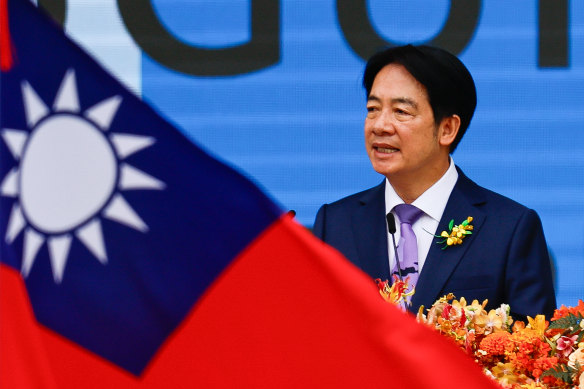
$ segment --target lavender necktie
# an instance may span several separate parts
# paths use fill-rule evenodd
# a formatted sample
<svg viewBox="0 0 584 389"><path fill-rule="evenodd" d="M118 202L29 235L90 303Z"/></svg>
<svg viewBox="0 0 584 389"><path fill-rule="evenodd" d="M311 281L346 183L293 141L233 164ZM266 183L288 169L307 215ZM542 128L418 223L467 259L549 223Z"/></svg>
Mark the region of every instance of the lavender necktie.
<svg viewBox="0 0 584 389"><path fill-rule="evenodd" d="M394 207L394 211L400 220L400 230L401 236L398 245L398 252L401 274L404 280L409 276L409 286L408 291L411 291L415 286L417 282L419 274L417 242L416 236L412 228L412 224L416 222L423 213L423 211L412 205L408 204L401 204ZM392 274L398 274L397 261Z"/></svg>

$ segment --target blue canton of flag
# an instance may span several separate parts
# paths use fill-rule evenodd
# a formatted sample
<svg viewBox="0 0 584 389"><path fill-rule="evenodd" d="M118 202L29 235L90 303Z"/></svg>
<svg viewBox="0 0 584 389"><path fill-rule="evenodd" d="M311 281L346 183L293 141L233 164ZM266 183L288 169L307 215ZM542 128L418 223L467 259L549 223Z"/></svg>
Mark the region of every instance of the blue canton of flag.
<svg viewBox="0 0 584 389"><path fill-rule="evenodd" d="M242 176L207 155L109 75L27 1L9 1L10 30L14 51L14 67L1 75L0 172L0 257L2 262L20 271L24 278L36 318L47 327L136 375L140 374L159 347L177 326L217 276L249 242L283 213L278 207Z"/></svg>

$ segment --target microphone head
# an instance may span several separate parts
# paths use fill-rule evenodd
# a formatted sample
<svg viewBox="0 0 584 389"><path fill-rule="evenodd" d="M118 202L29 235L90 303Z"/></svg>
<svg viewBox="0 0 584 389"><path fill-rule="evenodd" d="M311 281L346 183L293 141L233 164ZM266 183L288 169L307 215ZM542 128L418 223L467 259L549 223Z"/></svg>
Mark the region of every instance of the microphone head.
<svg viewBox="0 0 584 389"><path fill-rule="evenodd" d="M388 228L389 233L393 235L396 231L396 224L394 215L391 212L386 215L386 216Z"/></svg>

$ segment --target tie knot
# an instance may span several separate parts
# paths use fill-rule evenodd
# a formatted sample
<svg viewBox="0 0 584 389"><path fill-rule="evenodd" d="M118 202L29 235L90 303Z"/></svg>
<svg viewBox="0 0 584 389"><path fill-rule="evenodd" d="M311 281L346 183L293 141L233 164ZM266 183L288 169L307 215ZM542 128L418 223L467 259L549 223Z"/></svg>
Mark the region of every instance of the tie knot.
<svg viewBox="0 0 584 389"><path fill-rule="evenodd" d="M395 205L394 210L400 221L400 223L406 223L411 225L416 222L423 213L423 211L416 207L410 204L400 204L396 206Z"/></svg>

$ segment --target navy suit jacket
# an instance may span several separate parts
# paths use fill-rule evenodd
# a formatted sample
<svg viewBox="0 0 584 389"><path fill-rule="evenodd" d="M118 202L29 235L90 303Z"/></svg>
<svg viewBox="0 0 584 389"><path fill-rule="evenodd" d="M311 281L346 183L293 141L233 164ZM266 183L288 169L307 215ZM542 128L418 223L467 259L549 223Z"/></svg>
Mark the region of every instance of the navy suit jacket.
<svg viewBox="0 0 584 389"><path fill-rule="evenodd" d="M463 297L470 303L474 299L483 300L488 299L488 309L494 309L504 302L510 305L514 319L524 320L527 315L545 314L549 319L556 306L549 255L540 220L536 212L500 195L479 186L465 176L459 168L459 177L449 199L435 234L448 229L448 224L453 219L456 225L472 215L473 234L465 237L461 245L451 246L443 250L441 245L433 242L421 271L410 310L416 312L421 304L428 308L440 297L451 292L458 298ZM388 241L385 212L385 180L380 185L329 204L323 205L318 212L313 230L315 235L338 250L351 261L372 277L384 280L389 278Z"/></svg>

